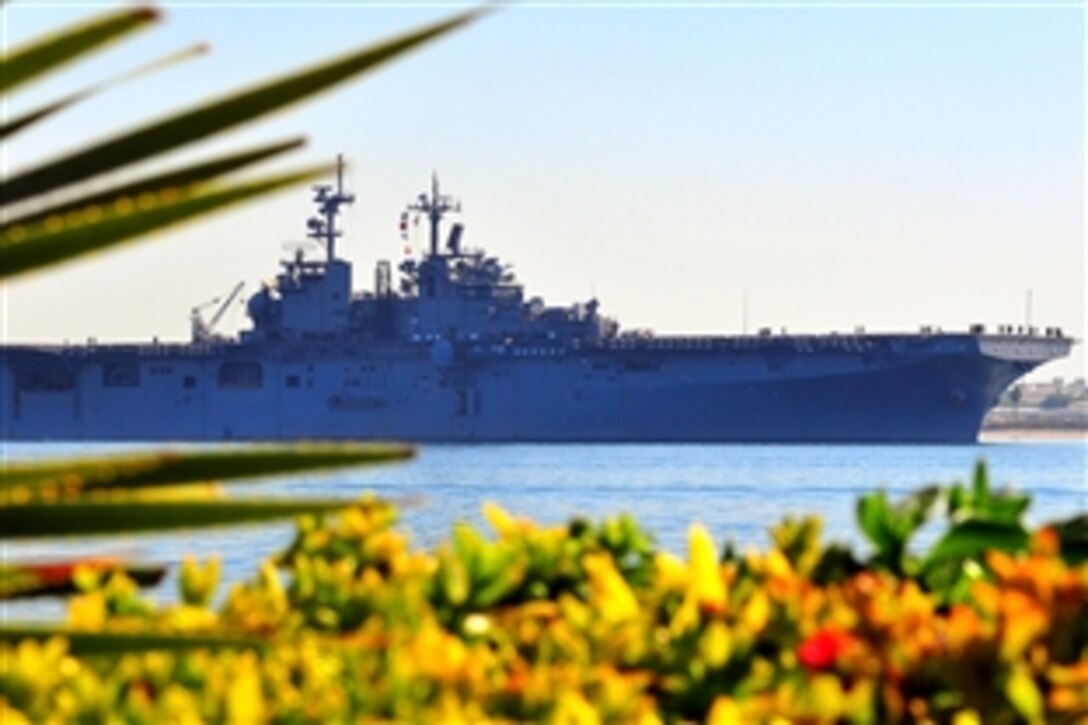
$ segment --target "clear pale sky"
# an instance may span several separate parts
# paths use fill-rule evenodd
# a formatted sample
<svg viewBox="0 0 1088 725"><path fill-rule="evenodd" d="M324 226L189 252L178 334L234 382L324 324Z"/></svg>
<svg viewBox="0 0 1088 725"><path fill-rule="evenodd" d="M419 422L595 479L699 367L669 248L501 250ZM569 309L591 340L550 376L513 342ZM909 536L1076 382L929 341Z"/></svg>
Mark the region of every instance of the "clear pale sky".
<svg viewBox="0 0 1088 725"><path fill-rule="evenodd" d="M923 323L957 331L972 323L1023 323L1027 290L1033 290L1033 321L1083 338L1085 329L1085 11L1080 3L651 3L525 3L504 10L381 71L214 143L158 163L162 165L305 133L311 144L274 169L329 160L341 150L353 165L347 177L359 200L343 219L348 232L339 249L356 264L356 288L370 288L374 260L404 255L395 224L403 205L426 185L433 167L465 207L466 241L513 263L528 292L560 305L595 297L625 326L668 332L740 332L746 290L749 332L762 325L799 332L916 330ZM110 91L7 145L3 162L7 173L214 95L449 14L458 4L171 2L160 26L10 100L9 115L197 41L210 42L211 54ZM311 204L301 188L127 248L9 285L3 296L3 337L12 341L185 339L189 309L245 280L250 292L275 273L286 243L301 240ZM113 4L24 2L2 6L6 46ZM1084 376L1083 345L1072 359L1042 368L1039 378ZM223 322L228 330L246 324L240 305Z"/></svg>

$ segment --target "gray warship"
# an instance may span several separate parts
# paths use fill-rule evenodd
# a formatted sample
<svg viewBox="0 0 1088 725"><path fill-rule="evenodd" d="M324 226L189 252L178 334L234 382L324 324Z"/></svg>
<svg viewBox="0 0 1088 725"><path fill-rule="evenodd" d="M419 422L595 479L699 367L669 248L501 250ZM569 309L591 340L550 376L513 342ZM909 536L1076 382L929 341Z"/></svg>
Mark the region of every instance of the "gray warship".
<svg viewBox="0 0 1088 725"><path fill-rule="evenodd" d="M974 442L983 417L1010 384L1040 364L1069 353L1073 341L1056 328L1000 327L994 334L975 324L962 333L866 334L784 335L674 336L625 331L600 313L596 299L559 308L529 297L501 259L464 245L464 225L454 222L443 237L443 221L460 208L433 177L430 192L418 196L405 212L429 226L429 250L398 265L377 263L372 291L353 292L352 265L337 255L338 212L355 198L343 189L342 166L335 184L313 187L318 214L307 221L307 235L325 248L319 260L296 251L272 282L248 298L246 307L252 326L231 339L215 334L214 325L241 288L237 287L208 323L194 310L189 344L4 345L0 351L0 436L18 441L211 441L303 439L384 439L453 442Z"/></svg>

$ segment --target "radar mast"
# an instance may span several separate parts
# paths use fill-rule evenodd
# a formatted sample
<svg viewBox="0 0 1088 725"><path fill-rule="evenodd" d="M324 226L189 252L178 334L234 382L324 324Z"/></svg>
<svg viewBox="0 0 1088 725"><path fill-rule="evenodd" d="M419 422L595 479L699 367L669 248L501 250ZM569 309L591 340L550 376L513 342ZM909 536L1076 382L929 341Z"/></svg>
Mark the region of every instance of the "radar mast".
<svg viewBox="0 0 1088 725"><path fill-rule="evenodd" d="M427 216L430 224L430 256L438 256L441 220L448 211L460 212L460 203L451 196L441 194L437 172L433 172L430 198L425 193L419 194L416 201L408 204L407 211Z"/></svg>
<svg viewBox="0 0 1088 725"><path fill-rule="evenodd" d="M330 185L317 185L313 187L314 195L314 203L318 206L318 210L322 217L312 217L307 221L308 237L324 243L326 248L328 261L332 261L336 258L335 251L336 239L342 235L341 231L336 228L336 219L341 205L354 203L355 199L354 195L344 193L343 184L343 176L344 164L342 155L338 154L337 159L337 181L335 193Z"/></svg>

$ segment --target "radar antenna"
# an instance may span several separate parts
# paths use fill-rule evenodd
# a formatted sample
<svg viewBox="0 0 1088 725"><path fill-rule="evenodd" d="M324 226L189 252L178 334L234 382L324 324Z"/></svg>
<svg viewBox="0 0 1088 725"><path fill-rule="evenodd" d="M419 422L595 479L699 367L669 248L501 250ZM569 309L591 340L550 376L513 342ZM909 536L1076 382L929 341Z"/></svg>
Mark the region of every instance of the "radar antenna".
<svg viewBox="0 0 1088 725"><path fill-rule="evenodd" d="M334 260L336 239L342 235L341 231L336 228L336 217L342 204L354 204L355 198L353 194L344 194L343 185L343 176L344 164L342 155L337 155L337 183L335 193L330 185L319 185L312 187L315 193L314 202L318 207L318 211L323 217L312 217L307 221L308 237L323 242L326 248L328 261Z"/></svg>
<svg viewBox="0 0 1088 725"><path fill-rule="evenodd" d="M433 172L430 198L424 192L418 196L416 200L408 205L407 211L426 216L430 223L430 256L437 256L440 236L440 224L444 214L451 212L461 212L460 202L455 200L450 196L441 194L437 173Z"/></svg>

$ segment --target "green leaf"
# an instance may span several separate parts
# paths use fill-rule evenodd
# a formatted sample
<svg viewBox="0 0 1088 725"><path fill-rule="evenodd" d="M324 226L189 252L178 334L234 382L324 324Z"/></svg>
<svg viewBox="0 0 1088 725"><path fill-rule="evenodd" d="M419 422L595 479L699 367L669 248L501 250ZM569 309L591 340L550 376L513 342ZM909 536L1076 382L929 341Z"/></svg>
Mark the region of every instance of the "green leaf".
<svg viewBox="0 0 1088 725"><path fill-rule="evenodd" d="M948 514L955 522L976 519L1002 523L1017 523L1030 505L1031 496L1010 490L993 491L985 461L979 461L975 467L970 490L959 484L952 487L948 496Z"/></svg>
<svg viewBox="0 0 1088 725"><path fill-rule="evenodd" d="M975 516L991 521L1005 523L1017 523L1030 505L1030 496L1023 494L1018 494L1011 491L1002 491L993 496L986 501L985 507L975 512Z"/></svg>
<svg viewBox="0 0 1088 725"><path fill-rule="evenodd" d="M885 492L881 491L865 495L858 501L858 525L878 550L875 559L896 573L901 573L908 564L904 559L908 544L910 539L927 518L940 494L940 488L928 487L912 494L897 503L894 508L890 506Z"/></svg>
<svg viewBox="0 0 1088 725"><path fill-rule="evenodd" d="M303 146L306 140L296 138L217 158L210 161L118 186L92 195L86 196L15 219L0 227L2 233L16 226L27 226L43 222L51 217L61 217L95 207L108 208L124 199L134 199L146 194L159 194L168 189L182 189L209 182L219 177L253 164Z"/></svg>
<svg viewBox="0 0 1088 725"><path fill-rule="evenodd" d="M904 536L909 538L925 523L934 507L941 493L940 487L930 486L910 494L896 505L895 510L898 520L898 526Z"/></svg>
<svg viewBox="0 0 1088 725"><path fill-rule="evenodd" d="M32 225L11 227L0 234L0 279L11 277L111 247L242 202L298 183L327 175L331 170L325 166L194 194L191 190L166 190L155 196L128 201L127 207L95 208L85 211L78 220L50 220Z"/></svg>
<svg viewBox="0 0 1088 725"><path fill-rule="evenodd" d="M863 565L856 560L851 549L841 544L833 543L824 550L818 562L813 569L811 576L812 581L822 586L839 583L856 574L864 569Z"/></svg>
<svg viewBox="0 0 1088 725"><path fill-rule="evenodd" d="M10 136L36 123L52 116L88 98L123 82L193 57L206 52L206 45L197 45L167 56L106 81L98 83L27 112L12 120L0 124L0 139Z"/></svg>
<svg viewBox="0 0 1088 725"><path fill-rule="evenodd" d="M71 106L86 97L82 94L74 94L25 113L11 121L4 122L0 127L0 139L4 139Z"/></svg>
<svg viewBox="0 0 1088 725"><path fill-rule="evenodd" d="M1077 566L1088 560L1088 514L1081 514L1072 518L1047 524L1054 529L1059 539L1062 558L1071 565Z"/></svg>
<svg viewBox="0 0 1088 725"><path fill-rule="evenodd" d="M264 649L269 643L256 638L214 634L198 635L185 634L98 632L80 631L61 626L43 626L13 624L0 626L0 641L14 643L26 640L47 640L61 637L68 641L70 653L74 655L109 655L151 650L174 651L197 649Z"/></svg>
<svg viewBox="0 0 1088 725"><path fill-rule="evenodd" d="M1029 542L1029 534L1018 524L971 519L955 525L937 542L927 556L923 568L927 570L939 563L958 558L976 557L988 550L999 550L1013 552L1025 550Z"/></svg>
<svg viewBox="0 0 1088 725"><path fill-rule="evenodd" d="M973 472L972 485L972 489L976 504L980 504L989 498L990 487L988 469L984 460L977 461Z"/></svg>
<svg viewBox="0 0 1088 725"><path fill-rule="evenodd" d="M363 466L409 459L414 453L411 448L399 445L354 443L336 444L320 444L260 445L132 454L118 457L23 463L9 463L6 469L0 470L0 490L18 487L55 486L83 491L154 486L180 485L194 482L223 481L279 475L315 470Z"/></svg>
<svg viewBox="0 0 1088 725"><path fill-rule="evenodd" d="M482 14L484 10L472 10L385 41L348 55L179 114L15 176L0 186L0 197L4 204L10 204L111 171L182 146L256 119L327 89L351 77L372 69L426 42L464 25Z"/></svg>
<svg viewBox="0 0 1088 725"><path fill-rule="evenodd" d="M4 520L0 539L14 539L75 536L107 535L229 525L337 511L354 505L351 500L319 499L247 499L214 501L178 501L174 502L69 500L46 503L33 503L0 507L0 519Z"/></svg>
<svg viewBox="0 0 1088 725"><path fill-rule="evenodd" d="M858 502L858 523L863 532L880 553L890 552L895 546L896 536L890 520L891 514L885 491L878 491L862 496Z"/></svg>
<svg viewBox="0 0 1088 725"><path fill-rule="evenodd" d="M145 27L159 18L160 14L156 9L144 7L111 12L15 50L0 61L0 93L5 93L130 33Z"/></svg>
<svg viewBox="0 0 1088 725"><path fill-rule="evenodd" d="M501 571L495 572L488 578L480 581L473 591L472 596L472 604L477 608L486 609L494 606L512 592L522 583L523 573L509 566ZM505 557L509 560L513 557Z"/></svg>

